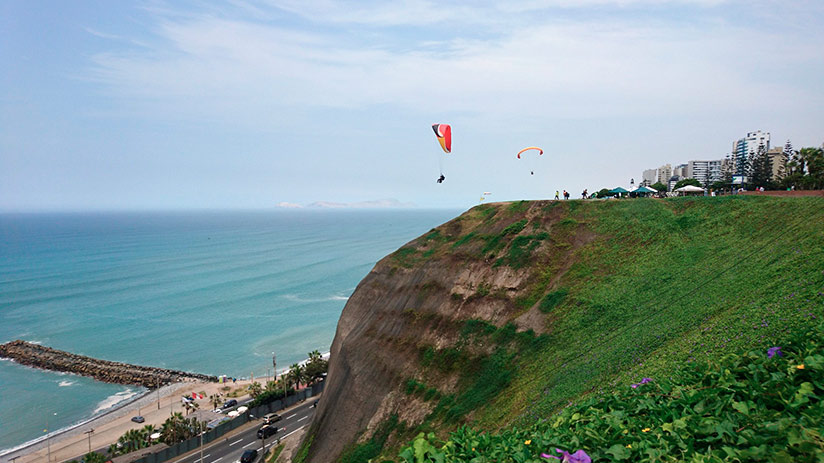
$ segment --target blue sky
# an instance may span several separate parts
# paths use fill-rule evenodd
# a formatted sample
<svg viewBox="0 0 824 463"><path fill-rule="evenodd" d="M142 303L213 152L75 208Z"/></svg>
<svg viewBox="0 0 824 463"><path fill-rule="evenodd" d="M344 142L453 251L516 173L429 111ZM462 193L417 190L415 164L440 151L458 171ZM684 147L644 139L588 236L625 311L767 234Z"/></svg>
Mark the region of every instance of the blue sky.
<svg viewBox="0 0 824 463"><path fill-rule="evenodd" d="M733 140L752 130L770 131L775 145L791 139L795 146L819 146L824 140L824 2L814 1L636 0L533 0L520 2L243 0L171 2L154 0L132 2L5 0L0 5L0 210L267 208L282 202L304 204L314 201L352 202L391 198L425 207L469 207L487 190L493 200L543 198L565 188L573 193L626 184L644 169L696 159L721 159L729 151ZM434 123L453 124L453 153L442 160L446 183L436 184L441 153L430 127ZM515 160L516 151L531 144L545 148L541 159Z"/></svg>

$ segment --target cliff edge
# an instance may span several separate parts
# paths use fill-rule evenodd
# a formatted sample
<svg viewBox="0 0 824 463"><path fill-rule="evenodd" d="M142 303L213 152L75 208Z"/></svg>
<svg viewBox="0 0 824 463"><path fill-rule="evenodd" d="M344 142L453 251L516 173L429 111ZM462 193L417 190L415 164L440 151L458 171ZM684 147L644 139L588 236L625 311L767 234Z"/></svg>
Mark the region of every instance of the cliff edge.
<svg viewBox="0 0 824 463"><path fill-rule="evenodd" d="M295 461L324 462L395 458L399 447L420 432L444 433L466 423L489 431L545 419L582 396L607 392L637 382L640 378L665 375L676 365L733 348L742 349L776 341L824 312L824 273L820 267L824 245L824 198L722 197L593 201L527 201L481 205L415 239L380 261L357 287L344 308L334 338L325 393L301 447L294 453Z"/></svg>

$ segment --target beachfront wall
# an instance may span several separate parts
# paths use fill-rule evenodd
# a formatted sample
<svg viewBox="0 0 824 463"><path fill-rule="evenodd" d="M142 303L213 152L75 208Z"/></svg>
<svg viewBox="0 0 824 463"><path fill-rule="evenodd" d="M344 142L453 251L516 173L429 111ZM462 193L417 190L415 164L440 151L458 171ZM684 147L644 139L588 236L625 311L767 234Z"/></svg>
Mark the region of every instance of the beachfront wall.
<svg viewBox="0 0 824 463"><path fill-rule="evenodd" d="M301 390L295 394L282 400L278 400L251 409L234 419L225 422L202 435L204 445L214 441L243 425L266 414L280 411L308 398L319 395L323 391L325 380L319 383ZM178 456L198 449L202 443L199 436L169 447L159 448L155 453L144 454L152 448L134 452L130 459L128 454L114 459L112 463L161 463Z"/></svg>

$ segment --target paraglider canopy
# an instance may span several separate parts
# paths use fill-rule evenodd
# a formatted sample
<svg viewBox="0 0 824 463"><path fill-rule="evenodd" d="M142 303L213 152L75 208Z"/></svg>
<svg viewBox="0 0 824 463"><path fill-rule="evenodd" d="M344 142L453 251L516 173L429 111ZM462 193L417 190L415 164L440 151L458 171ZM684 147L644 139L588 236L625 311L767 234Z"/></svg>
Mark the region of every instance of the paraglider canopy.
<svg viewBox="0 0 824 463"><path fill-rule="evenodd" d="M451 126L447 124L433 124L432 128L442 148L445 153L451 153Z"/></svg>
<svg viewBox="0 0 824 463"><path fill-rule="evenodd" d="M521 154L529 150L535 150L539 151L538 155L540 155L544 154L542 149L538 147L532 146L533 147L528 147L523 149L517 153L517 158L521 160Z"/></svg>

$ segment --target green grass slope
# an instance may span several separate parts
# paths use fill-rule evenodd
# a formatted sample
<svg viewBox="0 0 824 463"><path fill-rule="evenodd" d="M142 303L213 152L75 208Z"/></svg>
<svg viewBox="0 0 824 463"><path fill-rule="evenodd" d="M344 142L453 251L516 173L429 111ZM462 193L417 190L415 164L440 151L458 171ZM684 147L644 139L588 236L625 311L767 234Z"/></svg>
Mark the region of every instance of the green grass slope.
<svg viewBox="0 0 824 463"><path fill-rule="evenodd" d="M430 438L419 438L405 461L431 461L418 458L426 445L438 450L442 440L460 446L448 433L463 425L487 432L503 431L510 452L515 450L514 442L522 438L572 451L590 441L594 454L622 461L627 454L603 427L577 426L584 409L603 400L631 400L612 395L647 376L656 380L648 389L691 387L699 380L686 366L788 343L811 329L824 314L824 198L735 197L501 203L479 206L400 249L392 258L399 269L415 269L435 261L441 263L484 262L491 267L527 276L515 291L480 283L471 296L452 293L454 306L493 304L508 308L492 323L476 319L448 320L422 309L408 312L415 322L445 331L444 339L458 339L450 346L418 345L420 373L402 386L411 399L434 405L422 424L409 425L394 418L385 424L378 439L350 448L341 461L396 460L400 448L421 432L435 434ZM506 460L491 453L443 461L538 461L532 449L521 459ZM534 331L515 330L514 322L537 311L539 324ZM575 408L581 415L558 424L556 416L567 407ZM624 407L624 415L657 413L635 409L637 404ZM460 431L476 440L488 435L464 429ZM624 426L642 426L642 421L627 418ZM668 461L648 454L649 461ZM658 411L671 405L661 402ZM612 413L608 407L596 413Z"/></svg>
<svg viewBox="0 0 824 463"><path fill-rule="evenodd" d="M491 462L506 463L534 463L550 461L545 455L561 456L557 449L571 453L582 451L595 462L627 461L638 462L735 462L768 461L787 463L824 462L824 324L815 329L793 336L781 348L781 353L771 355L768 349L699 360L679 369L674 380L647 378L649 382L620 387L616 392L588 399L523 429L513 428L494 434L480 432L464 427L451 434L445 443L434 436L421 434L400 453L400 459L407 463Z"/></svg>

